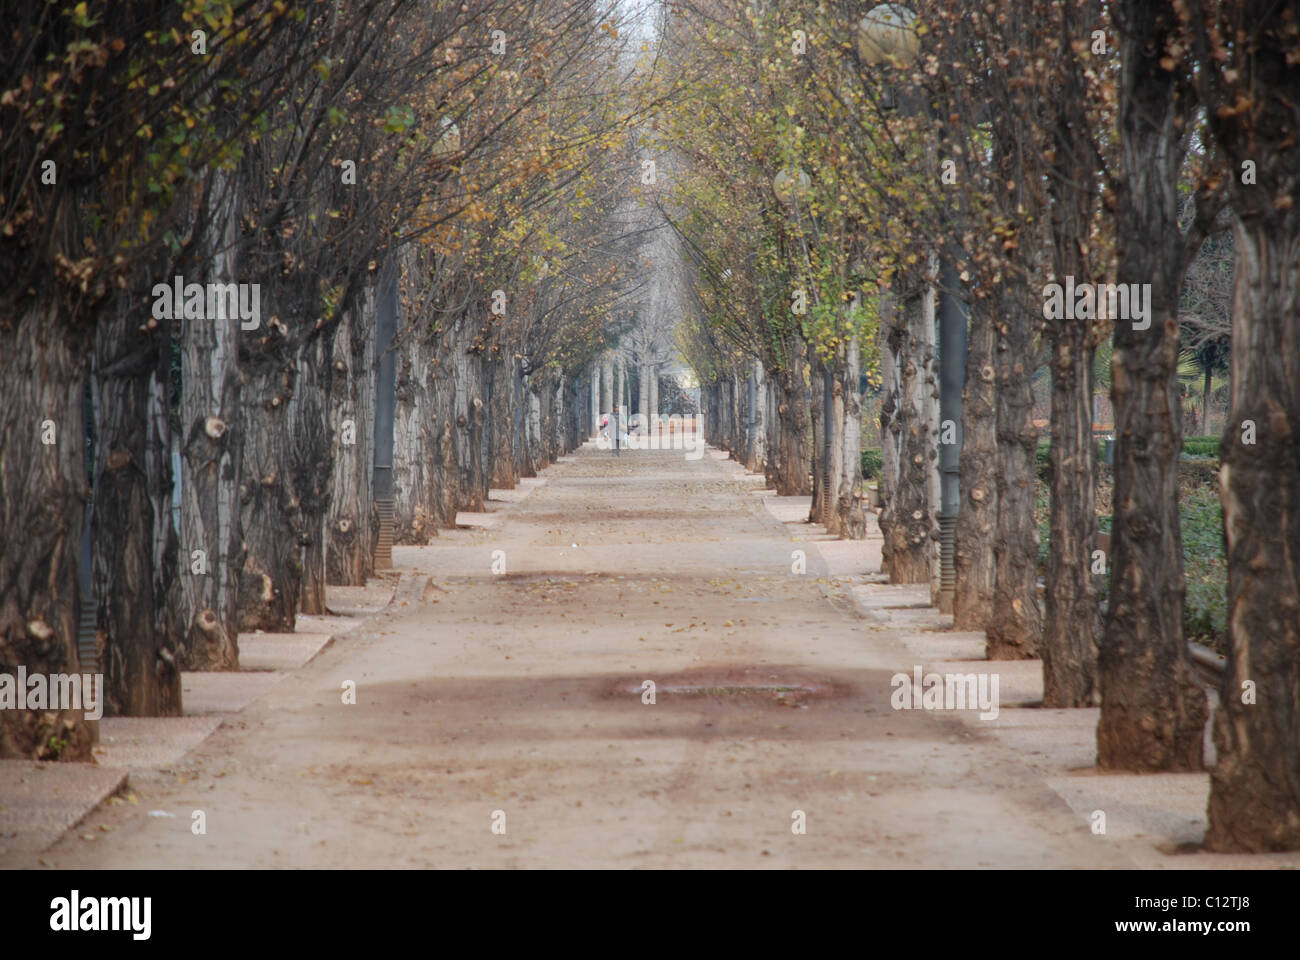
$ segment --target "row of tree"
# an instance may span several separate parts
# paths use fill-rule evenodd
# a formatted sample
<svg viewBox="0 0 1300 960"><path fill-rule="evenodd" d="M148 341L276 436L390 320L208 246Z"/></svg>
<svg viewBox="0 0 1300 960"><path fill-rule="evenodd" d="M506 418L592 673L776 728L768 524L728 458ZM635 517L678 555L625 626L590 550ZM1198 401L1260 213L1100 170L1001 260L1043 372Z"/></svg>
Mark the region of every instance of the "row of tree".
<svg viewBox="0 0 1300 960"><path fill-rule="evenodd" d="M1292 560L1300 543L1300 298L1300 149L1300 48L1295 7L1252 0L1012 0L967 6L921 0L868 13L854 3L679 0L664 26L674 99L664 144L677 159L676 188L663 206L691 263L694 309L682 342L704 385L712 439L770 475L785 494L814 493L813 515L844 536L857 536L857 373L860 365L882 392L884 570L894 582L937 582L940 531L937 462L946 444L961 443L953 607L956 629L985 631L990 659L1042 657L1046 707L1101 706L1097 760L1104 769L1200 770L1207 698L1191 676L1182 622L1184 590L1177 480L1182 426L1179 349L1226 351L1222 328L1184 337L1179 322L1206 292L1184 282L1193 258L1233 255L1231 405L1222 443L1221 483L1229 572L1229 664L1219 701L1208 845L1219 850L1300 848L1300 576ZM1094 357L1100 343L1109 346L1115 426L1114 531L1109 554L1098 553L1092 408ZM1041 607L1034 502L1033 374L1045 364L1051 374L1050 552ZM941 421L936 316L956 300L969 312L965 341L943 344L966 369L960 419ZM1051 288L1148 291L1144 317L1094 309L1102 298L1051 308Z"/></svg>
<svg viewBox="0 0 1300 960"><path fill-rule="evenodd" d="M324 584L364 584L389 515L397 541L424 543L461 510L480 508L490 485L511 486L580 441L591 360L613 345L629 295L640 285L639 236L627 223L638 167L631 136L650 106L636 77L646 69L609 4L590 0L371 0L294 6L273 0L129 0L107 4L11 3L0 52L0 426L0 673L55 674L103 669L108 714L165 715L181 712L180 670L237 669L240 630L292 631L297 613L325 613ZM87 759L95 731L76 710L0 710L0 755ZM77 647L80 620L96 642Z"/></svg>

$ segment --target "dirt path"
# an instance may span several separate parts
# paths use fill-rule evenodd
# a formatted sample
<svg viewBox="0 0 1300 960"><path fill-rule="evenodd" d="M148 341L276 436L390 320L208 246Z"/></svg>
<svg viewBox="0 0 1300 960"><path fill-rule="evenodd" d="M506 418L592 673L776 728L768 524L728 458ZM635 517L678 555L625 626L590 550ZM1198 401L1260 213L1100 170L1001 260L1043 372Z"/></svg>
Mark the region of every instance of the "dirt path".
<svg viewBox="0 0 1300 960"><path fill-rule="evenodd" d="M839 584L827 579L812 543L794 543L751 491L710 457L688 461L681 452L628 452L619 457L589 447L548 471L546 484L492 517L497 527L453 532L431 547L396 550L398 563L426 574L405 581L392 608L346 636L232 720L173 770L131 777L137 801L104 805L40 859L58 867L418 866L423 867L821 867L1128 866L1004 747L942 714L891 710L889 676L913 661L895 640L858 617ZM808 550L807 575L791 574L791 550ZM356 705L342 704L341 684L356 681ZM206 836L190 832L194 810L205 812ZM792 834L793 811L806 814L806 835ZM655 704L641 702L644 680L657 683ZM492 833L494 810L505 812L505 835ZM785 689L744 692L747 683Z"/></svg>

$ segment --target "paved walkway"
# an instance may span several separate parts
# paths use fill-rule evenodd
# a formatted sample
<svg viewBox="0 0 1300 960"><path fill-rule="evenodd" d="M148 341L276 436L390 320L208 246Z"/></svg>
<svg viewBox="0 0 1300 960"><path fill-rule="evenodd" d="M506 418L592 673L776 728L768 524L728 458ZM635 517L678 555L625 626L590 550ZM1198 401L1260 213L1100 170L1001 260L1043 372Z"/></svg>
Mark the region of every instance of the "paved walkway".
<svg viewBox="0 0 1300 960"><path fill-rule="evenodd" d="M891 676L944 658L925 644L948 644L964 660L971 639L928 631L944 625L916 589L875 585L865 573L878 566L878 543L829 542L804 521L806 502L781 500L712 451L693 461L677 451L607 453L589 445L514 491L501 493L430 546L394 548L404 579L392 603L286 676L176 763L132 773L129 798L101 808L38 857L56 867L418 866L423 867L1050 867L1207 866L1213 858L1159 852L1170 837L1139 835L1124 808L1112 809L1106 836L1094 834L1088 818L1102 779L1076 769L1086 711L1041 711L1010 706L1032 681L1007 681L998 720L980 720L977 711L893 710ZM1088 781L1070 806L1051 781ZM1044 738L1043 724L1074 732ZM193 832L200 811L207 832Z"/></svg>

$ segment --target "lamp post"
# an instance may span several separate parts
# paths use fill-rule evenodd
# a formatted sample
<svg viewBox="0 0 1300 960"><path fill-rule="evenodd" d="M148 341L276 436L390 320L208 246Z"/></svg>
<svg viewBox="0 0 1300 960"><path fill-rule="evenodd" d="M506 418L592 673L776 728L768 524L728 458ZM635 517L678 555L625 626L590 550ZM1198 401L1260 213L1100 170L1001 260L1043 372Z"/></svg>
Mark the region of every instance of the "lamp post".
<svg viewBox="0 0 1300 960"><path fill-rule="evenodd" d="M799 169L784 168L776 174L773 180L773 187L776 197L783 205L792 206L805 202L811 193L811 182L807 173Z"/></svg>
<svg viewBox="0 0 1300 960"><path fill-rule="evenodd" d="M940 444L939 457L940 481L940 553L939 606L942 612L951 612L955 587L955 529L960 506L959 464L962 441L962 393L964 385L968 310L953 292L959 285L958 271L949 257L941 257L938 303L940 375L940 411L941 437L948 432L943 425L952 423L953 442ZM857 33L858 52L864 63L877 66L905 67L915 60L921 48L915 13L902 5L886 3L873 8L860 22ZM894 106L892 96L888 96L884 106Z"/></svg>
<svg viewBox="0 0 1300 960"><path fill-rule="evenodd" d="M397 297L397 270L394 255L381 277L377 306L376 345L377 375L376 382L375 439L373 469L373 493L379 525L373 567L378 570L392 570L393 519L394 499L393 467L396 366L393 345L396 329Z"/></svg>
<svg viewBox="0 0 1300 960"><path fill-rule="evenodd" d="M433 157L438 160L447 160L460 152L462 144L460 128L449 116L443 116L439 123L440 135L434 146L432 153Z"/></svg>

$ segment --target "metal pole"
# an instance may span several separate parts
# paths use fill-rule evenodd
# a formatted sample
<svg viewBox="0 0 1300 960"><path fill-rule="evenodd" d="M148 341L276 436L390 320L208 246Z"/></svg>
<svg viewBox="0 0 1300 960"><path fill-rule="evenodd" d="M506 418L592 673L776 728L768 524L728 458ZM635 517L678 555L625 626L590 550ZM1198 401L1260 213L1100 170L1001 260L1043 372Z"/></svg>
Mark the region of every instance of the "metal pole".
<svg viewBox="0 0 1300 960"><path fill-rule="evenodd" d="M94 588L93 563L93 522L95 499L95 456L99 438L96 434L94 375L97 371L92 368L92 377L88 379L83 394L83 434L82 441L85 452L86 482L92 493L85 509L79 547L78 568L79 607L77 641L79 668L83 673L98 674L103 671L97 639L97 606ZM96 722L94 738L98 740L98 727ZM102 700L104 692L102 688L97 691Z"/></svg>
<svg viewBox="0 0 1300 960"><path fill-rule="evenodd" d="M822 502L823 512L823 524L829 527L833 509L831 498L831 450L833 445L834 429L833 376L830 365L825 363L823 373L823 412L824 430L822 474L823 480Z"/></svg>
<svg viewBox="0 0 1300 960"><path fill-rule="evenodd" d="M940 389L940 416L941 440L939 454L941 494L940 525L940 611L947 613L952 612L955 592L955 527L961 503L960 498L959 467L962 444L963 395L967 348L968 306L951 292L960 289L960 280L955 264L945 257L940 263L939 318ZM942 442L950 423L953 440L950 444Z"/></svg>
<svg viewBox="0 0 1300 960"><path fill-rule="evenodd" d="M395 264L390 263L381 282L377 304L376 351L378 366L375 421L374 474L373 488L379 523L379 533L374 565L376 570L392 569L393 519L393 465L396 357L392 347L396 329L397 283Z"/></svg>
<svg viewBox="0 0 1300 960"><path fill-rule="evenodd" d="M758 420L757 411L757 382L752 368L747 382L748 390L747 458L749 467L753 467L757 458L757 424Z"/></svg>

